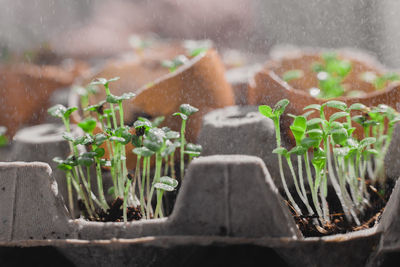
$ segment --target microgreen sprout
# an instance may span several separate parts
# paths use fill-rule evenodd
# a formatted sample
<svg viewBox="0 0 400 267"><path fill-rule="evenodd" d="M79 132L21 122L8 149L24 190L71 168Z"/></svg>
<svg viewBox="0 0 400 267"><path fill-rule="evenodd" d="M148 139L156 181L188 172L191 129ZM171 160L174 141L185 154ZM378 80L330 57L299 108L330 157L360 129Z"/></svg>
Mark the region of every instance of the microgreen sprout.
<svg viewBox="0 0 400 267"><path fill-rule="evenodd" d="M281 147L279 119L289 102L285 99L278 102L274 108L265 105L259 106L260 113L273 120L276 132L277 148L272 151L278 155L279 168L283 186L288 199L298 215L302 215L305 211L300 209L289 190L284 176L281 157L285 156L294 184L295 190L306 209L308 215L314 216L314 211L319 219L313 223L318 226L328 226L331 220L327 201L328 185L328 179L336 193L348 221L360 225L360 219L369 203L369 195L366 184L367 178L373 185L378 182L385 183L385 177L383 165L385 156L391 141L395 123L400 122L400 115L393 109L385 105L369 108L359 103L352 104L349 108L344 102L334 100L326 102L322 105L314 104L305 107L306 114L299 116L289 115L294 119L290 129L297 145L289 151L285 148ZM355 128L353 122L363 126L365 137L358 141L354 135ZM305 168L312 204L308 200L303 175L303 161ZM292 154L297 155L298 173L295 172L291 158ZM337 110L328 119L325 114L326 108ZM307 117L312 110L319 113L319 117L308 119ZM351 117L353 111L363 114ZM312 171L311 165L314 171L314 176Z"/></svg>
<svg viewBox="0 0 400 267"><path fill-rule="evenodd" d="M204 53L211 47L212 47L212 42L209 40L185 40L183 44L187 52L187 53L190 57L194 57Z"/></svg>
<svg viewBox="0 0 400 267"><path fill-rule="evenodd" d="M285 82L290 82L292 80L302 78L304 76L304 72L302 70L296 69L294 70L290 70L284 73L282 77Z"/></svg>
<svg viewBox="0 0 400 267"><path fill-rule="evenodd" d="M182 120L180 136L180 170L181 178L183 181L184 173L184 154L186 143L185 136L186 124L189 117L190 116L198 111L198 109L188 104L184 104L180 105L180 112L177 112L172 115L176 116L180 116Z"/></svg>
<svg viewBox="0 0 400 267"><path fill-rule="evenodd" d="M373 84L376 90L381 90L385 88L389 82L394 81L399 81L400 79L400 75L396 73L392 72L387 73L380 75L375 74L377 73L371 72L365 72L361 74L360 79L366 82Z"/></svg>
<svg viewBox="0 0 400 267"><path fill-rule="evenodd" d="M174 72L178 67L184 64L189 60L186 56L182 55L179 55L172 60L163 60L161 63L162 66L168 68L170 72Z"/></svg>
<svg viewBox="0 0 400 267"><path fill-rule="evenodd" d="M84 136L74 136L71 131L70 116L77 108L67 108L61 105L52 106L48 111L51 115L62 119L66 130L62 137L69 143L71 154L65 159L57 157L53 160L58 163L58 168L66 172L69 208L74 215L74 205L72 188L74 188L85 209L81 211L83 215L92 220L101 220L100 215L109 212L113 207L106 200L103 184L103 168L109 168L113 184L107 191L122 204L122 218L125 223L128 219L128 210L133 208L138 212L134 218L156 218L164 216L162 201L165 192L176 190L178 183L175 173L175 150L180 146L182 160L185 153L189 155L189 160L199 155L201 151L201 146L186 143L184 136L187 118L198 110L187 104L181 105L179 114L182 119L181 134L166 127L159 128L165 117L156 117L153 121L140 117L133 124L132 129L124 124L123 102L134 97L134 93L125 93L120 96L112 95L109 84L119 78L110 79L98 78L90 85L103 85L106 92L106 100L84 108L87 115L77 124L84 132ZM136 166L134 171L130 173L127 167L127 153L132 153L136 155ZM98 193L94 193L90 178L93 172L93 165L97 183ZM126 146L129 142L136 147L131 151L126 151ZM152 201L154 193L156 193L156 205L153 211ZM151 171L151 164L155 160L155 170ZM86 151L77 148L80 147L85 147Z"/></svg>
<svg viewBox="0 0 400 267"><path fill-rule="evenodd" d="M335 52L327 52L323 53L321 57L323 62L321 63L317 62L312 65L312 70L317 73L317 77L319 82L319 86L320 92L318 97L323 98L332 98L342 96L345 92L345 88L343 82L346 77L350 72L352 68L350 61L346 60L339 59Z"/></svg>
<svg viewBox="0 0 400 267"><path fill-rule="evenodd" d="M3 126L0 126L0 147L4 146L8 144L8 139L5 135L7 131L7 128Z"/></svg>

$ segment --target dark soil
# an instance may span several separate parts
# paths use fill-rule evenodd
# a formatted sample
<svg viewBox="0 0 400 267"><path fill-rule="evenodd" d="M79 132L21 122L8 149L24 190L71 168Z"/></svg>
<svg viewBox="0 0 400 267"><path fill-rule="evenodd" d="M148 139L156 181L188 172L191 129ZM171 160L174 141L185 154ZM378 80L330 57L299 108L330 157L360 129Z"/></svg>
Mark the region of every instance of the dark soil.
<svg viewBox="0 0 400 267"><path fill-rule="evenodd" d="M122 211L123 199L119 197L112 202L112 203L109 209L105 213L103 210L99 210L96 212L98 217L99 218L90 218L85 213L85 218L89 218L90 222L91 221L112 222L122 222L123 220L123 209ZM140 207L127 207L127 220L129 221L140 220L142 217L141 210L140 212ZM83 205L81 203L80 205L80 210L85 212L86 213L85 209Z"/></svg>
<svg viewBox="0 0 400 267"><path fill-rule="evenodd" d="M327 200L329 208L331 223L322 227L316 226L312 222L317 216L312 216L304 215L300 216L294 212L294 210L286 200L286 202L290 209L294 217L296 223L304 236L305 237L319 237L328 235L339 234L370 228L377 224L379 221L384 208L389 198L394 186L394 180L388 179L385 188L375 188L368 184L368 192L370 195L370 206L366 208L365 213L361 219L360 217L361 225L359 226L352 222L349 222L345 217L340 203L333 188L329 187L328 192ZM294 190L291 195L295 198L296 203L301 203L302 204L300 199L296 199L297 194ZM302 211L306 211L305 207L300 207ZM311 194L309 194L309 201L312 202L311 198ZM385 193L378 193L383 192Z"/></svg>

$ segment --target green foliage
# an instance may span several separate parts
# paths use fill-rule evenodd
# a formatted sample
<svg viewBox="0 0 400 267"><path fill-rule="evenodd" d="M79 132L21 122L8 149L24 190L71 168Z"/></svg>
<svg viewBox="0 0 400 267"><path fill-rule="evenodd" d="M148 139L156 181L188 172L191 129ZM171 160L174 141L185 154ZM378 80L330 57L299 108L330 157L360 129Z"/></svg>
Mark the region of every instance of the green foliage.
<svg viewBox="0 0 400 267"><path fill-rule="evenodd" d="M383 168L385 155L391 142L394 124L400 121L400 115L391 107L381 104L375 107L367 107L360 103L353 104L349 107L343 102L334 100L328 101L321 105L315 104L307 106L303 110L318 111L320 116L315 118L304 116L289 115L293 120L290 129L296 141L296 146L289 151L280 145L279 138L279 117L284 111L288 104L288 100L281 100L272 108L265 105L259 106L260 113L269 118L273 119L275 123L277 140L277 148L271 152L278 155L281 176L286 194L292 206L299 215L303 212L295 201L291 193L287 188L281 164L281 155L286 159L292 175L297 193L310 215L317 213L319 224L325 226L330 224L329 206L325 204L327 195L327 182L329 178L333 184L339 185L334 187L344 211L347 220L360 224L360 219L369 203L365 183L368 178L372 184L385 180ZM291 155L296 155L300 165L303 158L307 172L307 178L312 198L312 205L309 201L304 189L302 168L297 175L293 168ZM329 70L338 72L342 76L348 73L350 67L337 62L334 55L326 55L325 60L331 62ZM366 136L360 141L353 135L355 129L351 122L355 122L363 127ZM338 111L326 118L324 108L332 108ZM363 112L362 114L351 117L351 111ZM314 170L314 177L311 172L310 161ZM319 66L320 69L329 68L326 66Z"/></svg>
<svg viewBox="0 0 400 267"><path fill-rule="evenodd" d="M284 73L282 77L285 82L290 82L292 80L298 79L303 77L304 76L304 72L301 70L297 70L297 69L295 70L290 70Z"/></svg>
<svg viewBox="0 0 400 267"><path fill-rule="evenodd" d="M0 147L4 146L8 144L8 139L5 135L7 131L7 128L3 126L0 126Z"/></svg>
<svg viewBox="0 0 400 267"><path fill-rule="evenodd" d="M179 66L183 65L189 60L186 56L182 55L178 55L177 57L171 60L163 60L161 63L162 66L169 69L170 72L174 72Z"/></svg>
<svg viewBox="0 0 400 267"><path fill-rule="evenodd" d="M49 109L50 114L63 120L66 130L62 137L70 144L70 154L66 159L54 158L60 169L66 172L70 205L70 210L73 211L72 186L83 203L88 217L92 220L98 220L98 208L107 213L110 205L106 200L103 188L102 167L108 167L112 177L113 185L107 192L112 195L123 199L123 219L127 222L127 215L128 205L140 207L142 215L149 219L163 216L162 211L162 192L175 190L178 184L175 175L174 161L176 148L180 148L182 162L185 154L189 156L189 160L200 155L201 151L201 146L186 143L184 136L185 126L181 134L166 127L158 128L164 120L164 116L155 118L153 121L140 117L132 124L136 134L131 133L130 128L124 124L122 103L129 100L136 95L132 93L125 93L120 96L112 95L108 84L118 78L109 79L99 78L92 82L90 86L103 85L106 91L106 99L94 105L83 108L86 113L92 112L96 114L95 118L84 113L85 118L77 124L86 134L79 136L74 136L70 130L69 116L78 108L67 108L61 105L57 105ZM188 104L182 104L177 115L181 116L183 127L192 114L199 110ZM127 163L127 157L130 152L137 156L137 161L134 177L128 172ZM90 175L95 170L98 192L97 196L92 190L90 182ZM151 200L155 189L157 192L157 203L155 213L153 210ZM136 147L130 151L126 151L126 146L130 142ZM151 170L150 161L155 161L155 170ZM133 200L140 198L140 206ZM102 131L94 134L96 127ZM140 191L140 197L134 197ZM162 168L165 175L161 176ZM170 171L172 178L167 175ZM150 178L151 172L155 177ZM87 149L79 149L83 147Z"/></svg>

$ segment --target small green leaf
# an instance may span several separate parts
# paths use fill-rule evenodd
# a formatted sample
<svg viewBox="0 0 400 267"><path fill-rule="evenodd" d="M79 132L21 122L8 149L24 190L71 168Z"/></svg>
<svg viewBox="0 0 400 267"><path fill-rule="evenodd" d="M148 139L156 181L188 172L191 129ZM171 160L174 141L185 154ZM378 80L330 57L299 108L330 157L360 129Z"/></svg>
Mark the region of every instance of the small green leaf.
<svg viewBox="0 0 400 267"><path fill-rule="evenodd" d="M320 118L314 118L307 121L307 127L310 127L315 125L319 125L324 123L324 120Z"/></svg>
<svg viewBox="0 0 400 267"><path fill-rule="evenodd" d="M75 111L79 109L76 107L69 107L65 112L63 116L65 117L63 118L67 118L66 119L70 117L70 115Z"/></svg>
<svg viewBox="0 0 400 267"><path fill-rule="evenodd" d="M294 70L290 70L285 72L282 76L283 80L286 82L290 82L292 80L302 78L304 76L304 72L302 70L296 69Z"/></svg>
<svg viewBox="0 0 400 267"><path fill-rule="evenodd" d="M297 144L298 143L299 143L303 137L305 133L307 126L307 122L306 118L301 116L297 116L290 127L291 130L295 138Z"/></svg>
<svg viewBox="0 0 400 267"><path fill-rule="evenodd" d="M396 115L389 123L390 126L392 126L400 121L400 115Z"/></svg>
<svg viewBox="0 0 400 267"><path fill-rule="evenodd" d="M299 155L304 155L307 151L307 149L305 147L301 146L297 146L293 148L289 151L289 154L294 154L292 153Z"/></svg>
<svg viewBox="0 0 400 267"><path fill-rule="evenodd" d="M158 182L168 185L174 188L176 188L178 186L178 182L177 180L167 176L164 176L159 178Z"/></svg>
<svg viewBox="0 0 400 267"><path fill-rule="evenodd" d="M188 118L188 116L180 112L175 112L177 113L173 113L173 116L180 116L182 120L185 120L185 122Z"/></svg>
<svg viewBox="0 0 400 267"><path fill-rule="evenodd" d="M349 115L349 113L345 112L337 112L333 114L332 114L329 119L330 122L332 122L340 118L341 118L345 117Z"/></svg>
<svg viewBox="0 0 400 267"><path fill-rule="evenodd" d="M346 129L342 128L337 128L339 129L334 129L331 133L333 140L335 143L336 144L344 145L348 138L348 134Z"/></svg>
<svg viewBox="0 0 400 267"><path fill-rule="evenodd" d="M107 139L107 136L106 135L102 133L99 133L95 135L94 138L94 143L98 146L99 146L104 143Z"/></svg>
<svg viewBox="0 0 400 267"><path fill-rule="evenodd" d="M309 137L313 139L321 139L323 134L323 131L320 129L312 129L306 132L306 135L307 133Z"/></svg>
<svg viewBox="0 0 400 267"><path fill-rule="evenodd" d="M278 147L280 148L275 148L272 152L272 153L281 155L286 156L288 152L287 149L286 149L282 147Z"/></svg>
<svg viewBox="0 0 400 267"><path fill-rule="evenodd" d="M352 104L349 108L349 110L365 110L368 108L363 104L359 103L356 103Z"/></svg>
<svg viewBox="0 0 400 267"><path fill-rule="evenodd" d="M379 155L379 152L375 149L366 149L364 152L365 155Z"/></svg>
<svg viewBox="0 0 400 267"><path fill-rule="evenodd" d="M191 104L182 104L179 109L181 113L187 115L185 116L189 116L199 111L199 109L190 105Z"/></svg>
<svg viewBox="0 0 400 267"><path fill-rule="evenodd" d="M274 107L273 112L277 117L280 117L284 112L289 103L290 103L288 99L282 99L276 103Z"/></svg>
<svg viewBox="0 0 400 267"><path fill-rule="evenodd" d="M316 111L314 110L309 110L309 111L304 113L304 114L301 115L306 118L310 115Z"/></svg>
<svg viewBox="0 0 400 267"><path fill-rule="evenodd" d="M158 152L162 147L162 141L154 141L147 139L146 138L143 142L143 145L147 148L155 152Z"/></svg>
<svg viewBox="0 0 400 267"><path fill-rule="evenodd" d="M339 122L335 121L334 121L329 124L329 125L331 129L335 129L344 128L343 124Z"/></svg>
<svg viewBox="0 0 400 267"><path fill-rule="evenodd" d="M176 139L180 137L180 134L178 132L174 131L167 131L166 134L165 133L167 139Z"/></svg>
<svg viewBox="0 0 400 267"><path fill-rule="evenodd" d="M48 113L52 116L54 117L63 118L64 115L67 109L66 108L66 107L60 104L56 104L58 105L53 106L48 109Z"/></svg>
<svg viewBox="0 0 400 267"><path fill-rule="evenodd" d="M131 143L136 147L140 147L142 144L139 136L135 135L132 135Z"/></svg>
<svg viewBox="0 0 400 267"><path fill-rule="evenodd" d="M73 143L76 145L89 145L93 143L94 141L94 140L90 135L86 134L83 136L79 137L75 139Z"/></svg>
<svg viewBox="0 0 400 267"><path fill-rule="evenodd" d="M132 151L134 154L139 155L143 157L149 157L155 154L154 153L154 152L145 147L136 147L138 148L134 148Z"/></svg>
<svg viewBox="0 0 400 267"><path fill-rule="evenodd" d="M113 185L112 187L111 187L107 190L107 194L110 195L114 195L115 189Z"/></svg>
<svg viewBox="0 0 400 267"><path fill-rule="evenodd" d="M365 125L366 127L365 123L367 119L362 115L355 115L357 116L353 116L352 119L355 122L364 127Z"/></svg>
<svg viewBox="0 0 400 267"><path fill-rule="evenodd" d="M115 136L112 136L108 139L111 141L118 143L124 144L126 141L124 138Z"/></svg>
<svg viewBox="0 0 400 267"><path fill-rule="evenodd" d="M347 107L346 103L342 102L343 101L332 100L330 101L329 101L323 104L323 106L325 106L338 109L344 111L348 108Z"/></svg>
<svg viewBox="0 0 400 267"><path fill-rule="evenodd" d="M157 127L165 120L165 116L160 116L156 117L152 122L151 121L152 127Z"/></svg>
<svg viewBox="0 0 400 267"><path fill-rule="evenodd" d="M319 138L315 138L307 137L301 140L301 146L306 147L304 148L318 147L321 141L321 139Z"/></svg>
<svg viewBox="0 0 400 267"><path fill-rule="evenodd" d="M69 165L64 163L60 163L62 164L58 164L57 167L59 169L63 171L69 172L68 171L72 170L72 166Z"/></svg>
<svg viewBox="0 0 400 267"><path fill-rule="evenodd" d="M104 78L97 78L90 83L90 85L103 85L107 86L108 84L109 83L120 79L119 77L115 77L113 78L112 78L108 80Z"/></svg>
<svg viewBox="0 0 400 267"><path fill-rule="evenodd" d="M74 142L75 140L74 135L73 137L72 133L66 132L64 132L62 136L64 139L70 142Z"/></svg>
<svg viewBox="0 0 400 267"><path fill-rule="evenodd" d="M155 186L154 187L157 189L165 191L174 191L174 187L171 186L163 183L157 183L153 185Z"/></svg>
<svg viewBox="0 0 400 267"><path fill-rule="evenodd" d="M104 104L107 102L104 100L98 103L99 104L91 105L89 106L84 109L84 111L90 111L97 112L99 114L103 114Z"/></svg>
<svg viewBox="0 0 400 267"><path fill-rule="evenodd" d="M128 93L124 93L120 96L117 98L121 101L123 100L127 100L131 99L136 96L136 94L132 92L126 92Z"/></svg>
<svg viewBox="0 0 400 267"><path fill-rule="evenodd" d="M309 105L303 108L303 110L313 109L316 110L320 111L321 107L321 105L317 104L313 104Z"/></svg>
<svg viewBox="0 0 400 267"><path fill-rule="evenodd" d="M105 152L105 149L103 148L98 147L100 148L96 148L94 152L96 153L96 157L100 158L104 156Z"/></svg>
<svg viewBox="0 0 400 267"><path fill-rule="evenodd" d="M97 124L96 120L93 118L90 117L86 118L82 121L78 123L78 125L84 132L89 133L91 134L95 128Z"/></svg>
<svg viewBox="0 0 400 267"><path fill-rule="evenodd" d="M78 159L78 163L79 165L86 166L86 167L90 166L94 163L94 159L90 157L83 156L79 156Z"/></svg>
<svg viewBox="0 0 400 267"><path fill-rule="evenodd" d="M188 143L185 148L187 151L198 152L202 152L202 146L198 144L196 144Z"/></svg>
<svg viewBox="0 0 400 267"><path fill-rule="evenodd" d="M266 117L271 119L275 117L274 113L273 112L271 107L266 105L260 105L258 108L260 113Z"/></svg>
<svg viewBox="0 0 400 267"><path fill-rule="evenodd" d="M338 148L333 148L333 150L334 154L340 157L344 157L347 156L350 150L348 147L340 147Z"/></svg>
<svg viewBox="0 0 400 267"><path fill-rule="evenodd" d="M114 104L118 104L120 100L119 99L117 96L110 94L106 96L106 102Z"/></svg>
<svg viewBox="0 0 400 267"><path fill-rule="evenodd" d="M360 146L360 147L364 148L364 147L374 144L376 142L376 138L374 137L368 137L364 138L362 141L361 139Z"/></svg>

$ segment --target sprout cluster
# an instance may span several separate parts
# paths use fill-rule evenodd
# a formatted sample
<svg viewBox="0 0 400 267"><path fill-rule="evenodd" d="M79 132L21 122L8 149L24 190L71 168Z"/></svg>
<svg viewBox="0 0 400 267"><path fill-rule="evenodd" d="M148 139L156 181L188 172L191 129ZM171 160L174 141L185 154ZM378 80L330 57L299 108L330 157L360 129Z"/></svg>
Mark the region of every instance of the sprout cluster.
<svg viewBox="0 0 400 267"><path fill-rule="evenodd" d="M360 91L351 90L351 88L346 88L344 81L351 71L352 69L352 65L350 61L338 57L336 53L332 52L326 52L321 55L321 62L314 62L311 67L311 68L316 74L318 81L318 88L310 88L310 94L315 97L327 99L343 96L345 94L349 96L355 96L360 95ZM372 84L376 90L384 89L388 82L400 80L400 75L391 72L380 75L368 71L361 74L359 79ZM303 70L294 69L286 72L281 76L286 83L296 79L302 78L304 74Z"/></svg>
<svg viewBox="0 0 400 267"><path fill-rule="evenodd" d="M299 116L290 115L294 119L290 129L297 145L290 150L281 146L279 120L289 102L286 98L276 104L274 108L265 105L259 106L260 113L273 120L275 126L277 147L273 152L277 154L281 178L287 198L297 214L301 216L305 211L301 209L289 190L283 170L282 157L288 164L296 191L308 215L317 217L314 223L319 226L327 226L331 220L327 201L328 187L328 179L334 189L342 207L347 220L360 226L360 219L369 205L370 196L367 190L367 179L373 185L379 182L385 184L384 159L392 139L394 125L400 120L400 116L394 109L382 104L375 107L369 108L359 103L352 104L349 108L343 101L329 101L321 105L315 104L305 107L306 113ZM354 135L355 128L353 122L363 126L365 138L358 140ZM294 171L291 155L297 156L298 174ZM325 108L332 108L338 111L327 118L325 114ZM314 112L318 112L319 116L308 120L308 116ZM357 112L361 115L351 116L352 111ZM307 179L309 190L305 187L305 179ZM311 196L311 202L307 196L309 192ZM303 167L305 167L305 178L303 172Z"/></svg>
<svg viewBox="0 0 400 267"><path fill-rule="evenodd" d="M84 114L89 114L77 125L86 133L82 136L76 137L72 135L70 125L70 115L79 108L73 107L69 108L59 105L51 107L48 111L51 115L62 119L66 130L63 136L69 143L71 154L65 159L57 157L53 160L58 163L58 168L66 172L70 212L74 215L74 208L72 188L73 187L82 203L89 219L98 221L100 213L107 213L110 207L106 200L103 184L102 169L108 168L111 174L113 185L107 192L116 199L123 199L123 219L126 223L128 206L137 208L140 212L136 219L140 219L143 215L147 218L154 218L163 217L162 199L164 191L172 191L176 189L178 184L176 177L174 163L176 147L181 149L181 180L184 174L184 155L189 154L189 159L200 154L201 146L186 143L184 135L186 122L191 114L198 110L187 104L181 105L179 114L182 119L182 129L181 133L173 131L167 127L157 128L164 118L160 117L152 121L141 117L135 122L132 129L124 124L123 101L133 98L136 94L126 93L120 96L113 95L110 90L109 83L119 78L115 78L108 80L100 78L92 82L90 86L99 85L104 86L106 93L106 100L94 105L84 107ZM137 155L136 167L133 176L127 168L127 153L133 153ZM97 195L93 192L90 178L94 168L98 190ZM154 211L151 203L155 190L157 198L156 206ZM130 142L136 147L131 151L126 151L126 146ZM83 145L87 148L83 153L78 147ZM155 160L155 170L151 170L151 163ZM89 115L95 113L95 118Z"/></svg>

